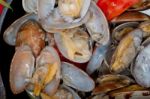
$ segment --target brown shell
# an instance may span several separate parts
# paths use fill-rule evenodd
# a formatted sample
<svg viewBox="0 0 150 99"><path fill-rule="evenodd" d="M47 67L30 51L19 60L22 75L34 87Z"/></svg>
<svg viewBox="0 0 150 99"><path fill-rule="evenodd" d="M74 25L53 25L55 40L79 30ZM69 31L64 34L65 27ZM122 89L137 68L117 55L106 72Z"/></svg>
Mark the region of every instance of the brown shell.
<svg viewBox="0 0 150 99"><path fill-rule="evenodd" d="M119 23L128 22L133 21L131 22L136 21L143 21L150 20L150 16L147 15L139 12L133 11L132 12L128 11L130 12L125 12L119 16L114 18L114 19L111 20L112 23Z"/></svg>
<svg viewBox="0 0 150 99"><path fill-rule="evenodd" d="M45 33L40 27L36 21L30 20L26 22L21 26L21 27L18 33L17 32L16 45L17 47L23 45L29 45L31 48L35 56L38 56L40 52L44 47L45 45L45 40L44 42L45 37Z"/></svg>

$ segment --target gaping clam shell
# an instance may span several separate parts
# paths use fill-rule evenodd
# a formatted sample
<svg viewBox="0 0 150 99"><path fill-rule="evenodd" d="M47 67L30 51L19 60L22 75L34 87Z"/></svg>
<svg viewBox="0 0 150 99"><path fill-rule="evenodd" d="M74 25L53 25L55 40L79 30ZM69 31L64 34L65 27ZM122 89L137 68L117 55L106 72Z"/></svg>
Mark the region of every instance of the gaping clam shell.
<svg viewBox="0 0 150 99"><path fill-rule="evenodd" d="M109 42L110 36L109 30L108 23L105 16L101 10L102 9L99 9L95 3L96 2L91 2L90 9L89 7L90 16L89 20L85 23L87 29L92 39L98 43L103 44L101 45L105 45Z"/></svg>
<svg viewBox="0 0 150 99"><path fill-rule="evenodd" d="M133 30L138 27L139 23L137 22L127 22L123 23L119 25L113 29L112 34L113 39L117 40L118 41L119 41L126 35Z"/></svg>
<svg viewBox="0 0 150 99"><path fill-rule="evenodd" d="M54 9L47 17L40 20L40 22L45 31L52 33L51 32L53 33L56 28L56 30L59 29L57 30L67 29L74 28L79 26L86 22L89 18L89 12L87 12L85 16L78 22L75 22L71 23L67 22L61 17L59 13L58 8L54 8Z"/></svg>
<svg viewBox="0 0 150 99"><path fill-rule="evenodd" d="M17 33L16 42L16 47L18 47L24 45L28 45L30 46L35 57L37 57L42 49L45 47L45 33L43 29L42 31L42 29L36 21L32 20L29 20L27 21L23 24L22 25Z"/></svg>
<svg viewBox="0 0 150 99"><path fill-rule="evenodd" d="M97 79L98 85L93 91L93 94L99 94L108 92L113 90L127 86L134 82L132 79L126 76L122 75L115 75L110 74L102 76Z"/></svg>
<svg viewBox="0 0 150 99"><path fill-rule="evenodd" d="M114 19L111 20L112 23L119 23L128 22L132 22L135 21L133 22L137 21L141 22L142 21L150 20L150 16L147 15L143 13L135 11L130 11L132 12L128 11L130 12L125 12L119 16L114 18Z"/></svg>
<svg viewBox="0 0 150 99"><path fill-rule="evenodd" d="M62 78L65 85L72 87L80 91L87 92L92 91L94 89L95 85L94 81L88 76L85 72L71 64L64 62L62 62Z"/></svg>
<svg viewBox="0 0 150 99"><path fill-rule="evenodd" d="M124 70L128 67L135 57L138 51L138 47L139 48L142 41L143 35L143 31L140 29L134 29L136 30L132 31L121 40L112 57L111 62L111 68L110 68L112 72L118 73Z"/></svg>
<svg viewBox="0 0 150 99"><path fill-rule="evenodd" d="M87 13L91 3L91 0L59 0L58 3L58 8L61 15L64 19L65 21L75 23L73 22L78 22L82 19L83 19L86 14Z"/></svg>
<svg viewBox="0 0 150 99"><path fill-rule="evenodd" d="M13 93L16 94L20 93L25 90L25 89L29 82L29 80L32 76L32 74L34 70L34 64L35 60L30 47L28 46L22 46L18 48L12 60L10 69L10 73L9 77L10 75L9 81L10 79L10 86Z"/></svg>
<svg viewBox="0 0 150 99"><path fill-rule="evenodd" d="M92 42L89 37L87 33L83 30L79 28L72 28L74 29L69 29L61 33L55 33L54 36L55 41L58 48L62 55L66 58L74 62L80 63L84 63L88 61L90 59L92 52L91 53L92 49L92 48L90 43Z"/></svg>
<svg viewBox="0 0 150 99"><path fill-rule="evenodd" d="M22 25L23 24L27 21L30 20L36 20L37 22L38 18L37 20L37 15L35 14L26 14L26 15L18 19L9 26L5 31L3 35L4 41L8 44L14 46L16 43L16 38L18 31Z"/></svg>
<svg viewBox="0 0 150 99"><path fill-rule="evenodd" d="M135 63L136 64L132 65L131 70L131 72L137 83L144 87L150 87L150 81L149 77L150 69L150 62L149 64L150 60L150 50L149 52L150 48L150 44L148 45L142 50L140 52L137 57L135 61Z"/></svg>
<svg viewBox="0 0 150 99"><path fill-rule="evenodd" d="M24 10L28 13L37 13L37 8L38 4L37 0L22 0L22 5ZM41 1L42 1L43 0L41 0Z"/></svg>

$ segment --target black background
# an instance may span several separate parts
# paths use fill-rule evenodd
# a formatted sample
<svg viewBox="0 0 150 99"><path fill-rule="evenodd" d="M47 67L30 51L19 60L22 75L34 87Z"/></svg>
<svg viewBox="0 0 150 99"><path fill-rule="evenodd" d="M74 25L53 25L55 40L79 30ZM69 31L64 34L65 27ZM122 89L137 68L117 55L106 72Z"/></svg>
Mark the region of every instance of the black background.
<svg viewBox="0 0 150 99"><path fill-rule="evenodd" d="M9 72L11 60L14 54L15 50L14 51L15 47L14 46L10 46L6 44L3 40L3 33L6 28L13 22L17 19L25 14L24 10L22 8L22 3L21 1L23 0L13 0L13 1L11 5L11 6L13 9L13 11L9 10L8 11L4 20L3 27L2 25L2 30L0 36L0 67L1 73L5 88L6 88L6 98L9 99L27 99L29 98L25 92L21 93L22 94L15 95L11 92L9 84Z"/></svg>

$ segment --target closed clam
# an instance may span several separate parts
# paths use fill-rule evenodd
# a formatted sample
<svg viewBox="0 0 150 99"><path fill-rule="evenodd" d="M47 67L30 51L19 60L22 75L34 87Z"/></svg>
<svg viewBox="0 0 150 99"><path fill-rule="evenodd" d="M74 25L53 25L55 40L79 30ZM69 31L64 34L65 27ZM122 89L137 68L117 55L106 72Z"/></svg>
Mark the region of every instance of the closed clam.
<svg viewBox="0 0 150 99"><path fill-rule="evenodd" d="M136 57L134 65L132 65L131 70L131 72L137 83L144 87L150 87L149 72L150 74L150 67L149 63L150 57L149 58L150 54L149 50L150 48L150 44L149 44L142 50L141 50L137 56L137 59Z"/></svg>
<svg viewBox="0 0 150 99"><path fill-rule="evenodd" d="M69 63L63 62L62 65L62 78L65 85L72 87L78 90L78 91L89 92L93 90L95 86L95 84L93 80L83 71L80 69Z"/></svg>

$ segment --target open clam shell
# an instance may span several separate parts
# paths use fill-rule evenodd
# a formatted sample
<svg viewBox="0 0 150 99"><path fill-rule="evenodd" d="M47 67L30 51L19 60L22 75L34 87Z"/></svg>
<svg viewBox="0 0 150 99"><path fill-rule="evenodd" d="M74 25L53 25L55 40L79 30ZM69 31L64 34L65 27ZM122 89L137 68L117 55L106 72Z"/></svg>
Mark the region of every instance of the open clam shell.
<svg viewBox="0 0 150 99"><path fill-rule="evenodd" d="M109 42L110 38L109 28L108 23L105 16L101 10L102 9L98 8L96 4L94 4L96 3L92 1L89 9L90 14L90 18L88 20L85 24L88 31L92 39L93 40L100 44L105 45Z"/></svg>
<svg viewBox="0 0 150 99"><path fill-rule="evenodd" d="M113 39L117 40L118 41L119 41L126 35L133 30L138 27L139 23L137 22L127 22L123 23L119 25L113 29L112 34Z"/></svg>
<svg viewBox="0 0 150 99"><path fill-rule="evenodd" d="M117 75L109 74L107 75L101 76L101 77L97 79L98 85L93 91L94 96L96 94L100 94L108 92L119 88L122 88L129 85L135 81L130 78L126 76L122 75Z"/></svg>
<svg viewBox="0 0 150 99"><path fill-rule="evenodd" d="M91 0L59 0L58 3L58 8L61 15L65 21L75 23L73 22L78 22L82 19L83 19L86 14L87 13L91 3Z"/></svg>
<svg viewBox="0 0 150 99"><path fill-rule="evenodd" d="M58 48L62 55L66 58L74 62L80 63L84 63L88 61L90 58L92 54L92 47L91 42L92 42L89 37L87 33L83 30L79 28L73 28L75 29L70 29L65 31L61 33L55 33L54 36L55 41Z"/></svg>
<svg viewBox="0 0 150 99"><path fill-rule="evenodd" d="M140 12L134 11L127 11L129 12L125 12L119 16L114 18L114 19L111 20L112 23L119 23L128 22L132 22L135 21L133 22L137 21L141 22L142 21L150 20L150 16Z"/></svg>
<svg viewBox="0 0 150 99"><path fill-rule="evenodd" d="M127 33L129 34L125 36L120 42L113 55L111 61L111 65L110 69L112 72L119 73L123 71L128 67L129 67L130 64L134 59L135 58L138 51L138 47L139 48L142 41L143 35L143 31L140 29L136 29L133 31L130 32L132 33Z"/></svg>
<svg viewBox="0 0 150 99"><path fill-rule="evenodd" d="M13 93L16 94L20 93L24 91L29 82L29 80L32 76L32 74L34 70L34 64L35 60L30 47L28 46L23 46L19 47L15 53L11 63L10 69L10 73L9 77L10 76L9 80L10 82L10 86Z"/></svg>
<svg viewBox="0 0 150 99"><path fill-rule="evenodd" d="M76 89L80 91L87 92L92 91L94 89L95 85L94 81L88 76L85 72L71 64L64 62L62 62L62 77L64 84L71 87Z"/></svg>
<svg viewBox="0 0 150 99"><path fill-rule="evenodd" d="M60 68L61 70L60 64L60 60L58 55L56 51L53 47L48 46L44 48L41 52L39 56L37 57L36 62L36 67L35 71L33 75L32 82L34 85L34 92L35 96L38 96L42 90L46 93L50 95L52 95L56 92L59 85L60 79Z"/></svg>
<svg viewBox="0 0 150 99"><path fill-rule="evenodd" d="M37 22L38 18L37 20L37 15L32 13L33 14L27 14L22 17L18 19L9 26L4 32L3 37L5 42L10 45L14 46L16 44L16 40L17 34L19 30L23 23L24 24L26 21L31 20L36 20Z"/></svg>
<svg viewBox="0 0 150 99"><path fill-rule="evenodd" d="M44 29L45 30L48 32L52 32L53 34L54 30L58 30L67 29L74 28L79 26L86 22L89 18L89 12L87 12L85 16L78 22L72 22L74 23L70 22L72 23L67 22L60 16L58 8L54 8L54 10L52 10L52 11L46 18L40 19L40 22L42 26Z"/></svg>

